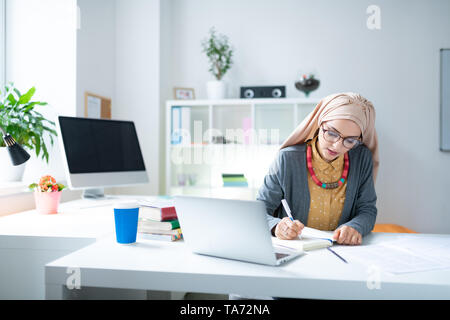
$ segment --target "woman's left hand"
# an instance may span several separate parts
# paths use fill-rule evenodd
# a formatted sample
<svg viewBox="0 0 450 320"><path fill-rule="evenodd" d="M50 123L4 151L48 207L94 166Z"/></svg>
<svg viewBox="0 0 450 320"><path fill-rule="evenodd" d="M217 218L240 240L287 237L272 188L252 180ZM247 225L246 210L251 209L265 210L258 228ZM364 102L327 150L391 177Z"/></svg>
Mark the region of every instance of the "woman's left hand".
<svg viewBox="0 0 450 320"><path fill-rule="evenodd" d="M333 238L338 244L355 245L360 245L362 242L362 236L358 231L351 227L347 226L342 226L334 231Z"/></svg>

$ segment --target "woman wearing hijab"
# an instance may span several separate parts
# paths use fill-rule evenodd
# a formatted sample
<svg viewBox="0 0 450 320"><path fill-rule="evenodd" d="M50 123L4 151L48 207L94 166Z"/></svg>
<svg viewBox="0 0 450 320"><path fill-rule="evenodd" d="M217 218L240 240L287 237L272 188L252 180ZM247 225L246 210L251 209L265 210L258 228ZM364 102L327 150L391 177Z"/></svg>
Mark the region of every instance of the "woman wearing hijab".
<svg viewBox="0 0 450 320"><path fill-rule="evenodd" d="M375 112L372 103L360 95L353 93L341 93L328 96L321 100L315 108L300 124L282 145L258 193L257 199L265 202L269 226L273 235L281 239L295 239L301 232L305 225L322 230L334 231L334 239L340 244L357 245L362 243L362 238L373 229L377 213L376 202L377 198L374 186L379 164L378 156L377 137L375 129ZM290 207L294 222L289 219L280 202L285 198Z"/></svg>

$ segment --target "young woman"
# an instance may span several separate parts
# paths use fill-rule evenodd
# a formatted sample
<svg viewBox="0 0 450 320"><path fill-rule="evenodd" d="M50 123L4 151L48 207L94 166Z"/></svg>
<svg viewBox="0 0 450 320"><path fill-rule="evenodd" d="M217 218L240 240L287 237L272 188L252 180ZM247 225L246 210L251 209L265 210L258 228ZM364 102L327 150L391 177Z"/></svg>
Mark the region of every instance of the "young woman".
<svg viewBox="0 0 450 320"><path fill-rule="evenodd" d="M258 193L257 199L265 202L269 226L273 234L281 239L294 239L300 234L304 226L325 230L334 231L334 239L340 244L357 245L362 243L362 238L373 229L377 213L376 202L377 198L374 186L379 163L378 158L377 135L375 129L375 113L372 103L360 95L353 93L340 93L325 97L294 131L283 144ZM285 198L291 210L294 221L289 220L281 202Z"/></svg>

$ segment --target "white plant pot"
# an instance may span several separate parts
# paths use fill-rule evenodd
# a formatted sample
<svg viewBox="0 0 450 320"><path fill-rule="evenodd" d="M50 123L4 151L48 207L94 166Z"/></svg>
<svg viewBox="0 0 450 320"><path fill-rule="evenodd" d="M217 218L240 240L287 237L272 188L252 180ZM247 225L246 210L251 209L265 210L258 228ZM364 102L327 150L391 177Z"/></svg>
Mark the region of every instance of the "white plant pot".
<svg viewBox="0 0 450 320"><path fill-rule="evenodd" d="M13 166L7 149L6 147L0 147L0 182L11 182L22 181L26 164L27 163L17 166Z"/></svg>
<svg viewBox="0 0 450 320"><path fill-rule="evenodd" d="M218 81L219 80L214 80L216 81L211 81L207 82L207 95L208 99L212 100L216 100L225 99L226 97L226 91L227 87L226 83L222 80Z"/></svg>

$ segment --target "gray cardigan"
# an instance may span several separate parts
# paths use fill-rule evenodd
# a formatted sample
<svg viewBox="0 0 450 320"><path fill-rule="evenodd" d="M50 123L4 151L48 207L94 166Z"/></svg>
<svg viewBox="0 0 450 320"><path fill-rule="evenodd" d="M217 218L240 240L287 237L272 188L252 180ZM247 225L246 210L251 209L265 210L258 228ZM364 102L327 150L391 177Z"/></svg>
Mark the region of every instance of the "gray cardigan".
<svg viewBox="0 0 450 320"><path fill-rule="evenodd" d="M256 199L264 202L268 213L267 217L270 231L282 218L288 216L280 202L284 197L287 201L293 217L306 225L308 219L310 200L310 196L307 177L308 177L306 159L306 144L298 144L280 150L271 165L268 173L265 177ZM346 225L352 227L364 236L371 232L374 226L377 213L376 202L377 198L374 186L372 171L373 167L371 151L363 144L349 151L349 158L350 164L344 205L342 214L337 226Z"/></svg>

